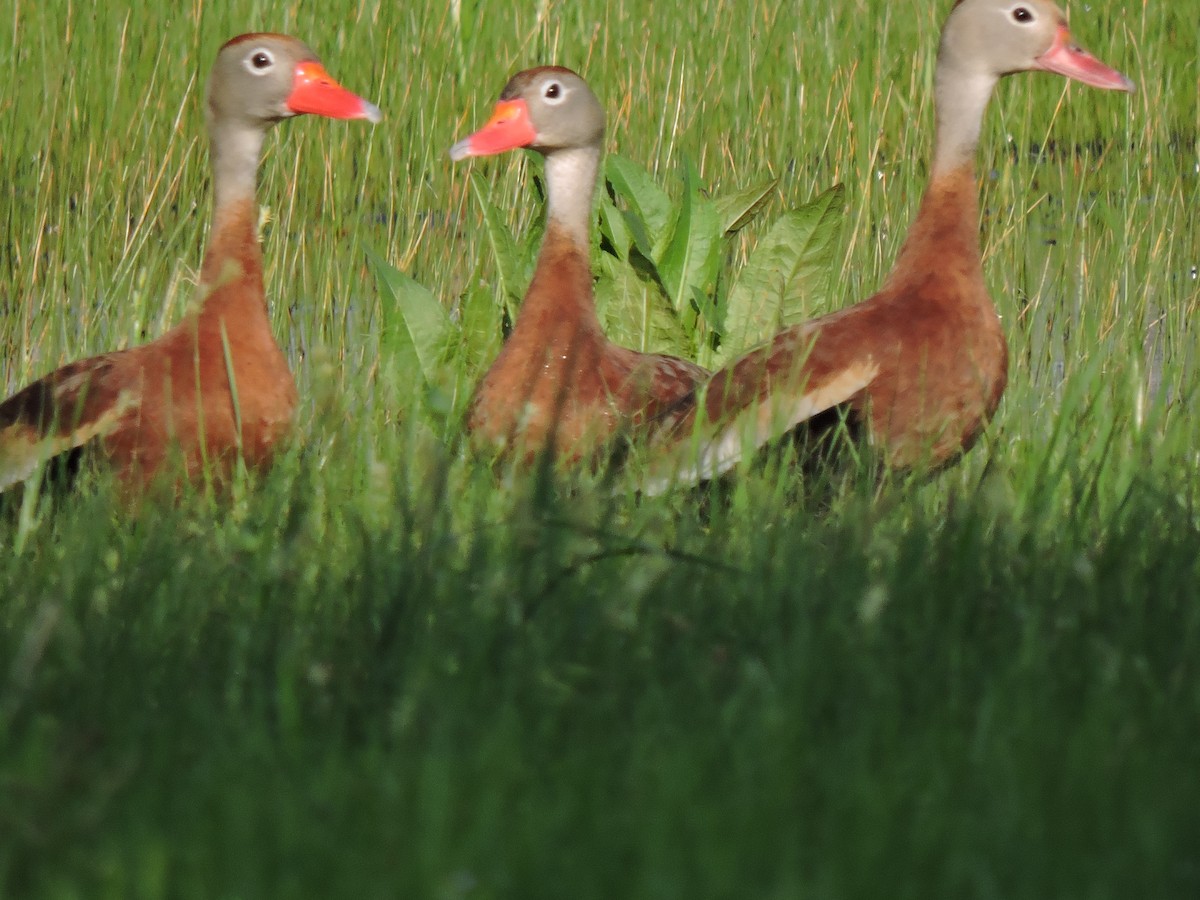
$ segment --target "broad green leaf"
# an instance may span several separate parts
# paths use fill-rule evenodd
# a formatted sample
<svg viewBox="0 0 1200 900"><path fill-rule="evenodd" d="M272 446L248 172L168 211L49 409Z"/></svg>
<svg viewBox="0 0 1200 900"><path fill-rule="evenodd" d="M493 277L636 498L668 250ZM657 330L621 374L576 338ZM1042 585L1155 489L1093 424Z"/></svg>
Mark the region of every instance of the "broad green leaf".
<svg viewBox="0 0 1200 900"><path fill-rule="evenodd" d="M410 351L415 355L424 379L429 382L433 377L444 352L452 326L446 310L430 291L409 276L393 266L368 247L365 252L374 271L384 301L382 309L383 333L380 340L381 348L393 355L400 355Z"/></svg>
<svg viewBox="0 0 1200 900"><path fill-rule="evenodd" d="M597 313L607 336L616 343L644 352L660 352L686 357L691 355L691 345L683 326L672 310L670 304L655 281L638 273L635 269L607 254L602 254L599 266L600 277L595 287Z"/></svg>
<svg viewBox="0 0 1200 900"><path fill-rule="evenodd" d="M843 186L836 185L805 206L786 212L761 238L730 291L724 319L722 344L715 356L716 365L722 365L750 347L768 338L779 330L808 318L812 309L827 300L836 243L842 223Z"/></svg>
<svg viewBox="0 0 1200 900"><path fill-rule="evenodd" d="M628 221L638 250L648 259L654 258L654 246L664 239L672 221L672 204L667 194L655 184L649 173L637 164L618 155L613 154L606 157L605 168L606 179L616 193L629 205L635 221Z"/></svg>
<svg viewBox="0 0 1200 900"><path fill-rule="evenodd" d="M772 179L766 183L747 188L732 194L723 196L715 200L723 234L733 234L746 225L769 201L772 193L778 183L778 179Z"/></svg>
<svg viewBox="0 0 1200 900"><path fill-rule="evenodd" d="M514 318L527 286L525 258L527 248L520 247L505 223L502 213L489 199L489 182L476 172L471 172L470 179L472 189L483 211L487 235L495 258L500 283L499 287L505 308L510 318Z"/></svg>
<svg viewBox="0 0 1200 900"><path fill-rule="evenodd" d="M655 240L647 231L644 224L635 212L628 210L619 210L622 219L632 238L632 247L653 266L652 260L654 252Z"/></svg>
<svg viewBox="0 0 1200 900"><path fill-rule="evenodd" d="M602 236L607 239L619 259L628 260L630 250L634 243L634 235L626 220L625 216L613 203L606 193L601 199L600 206L600 231Z"/></svg>
<svg viewBox="0 0 1200 900"><path fill-rule="evenodd" d="M715 280L720 261L720 243L722 235L716 204L700 194L695 171L689 162L684 168L684 191L670 239L655 259L660 279L677 312L682 315L690 308L694 291L705 291Z"/></svg>

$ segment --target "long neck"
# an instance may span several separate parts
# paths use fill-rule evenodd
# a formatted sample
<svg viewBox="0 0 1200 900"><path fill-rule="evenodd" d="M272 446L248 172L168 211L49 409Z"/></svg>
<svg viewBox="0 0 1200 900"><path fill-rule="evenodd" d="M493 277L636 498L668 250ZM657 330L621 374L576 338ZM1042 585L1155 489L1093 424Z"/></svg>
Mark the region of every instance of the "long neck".
<svg viewBox="0 0 1200 900"><path fill-rule="evenodd" d="M936 136L932 168L933 179L956 172L965 167L973 169L985 110L996 83L995 76L961 61L957 56L945 51L940 56L935 77Z"/></svg>
<svg viewBox="0 0 1200 900"><path fill-rule="evenodd" d="M266 313L262 271L262 256L257 234L258 216L255 192L259 156L264 136L262 129L215 122L210 125L210 149L214 174L214 205L212 226L198 290L200 316L217 315L224 317L235 311L241 315Z"/></svg>
<svg viewBox="0 0 1200 900"><path fill-rule="evenodd" d="M209 124L210 153L214 176L214 206L218 212L222 207L240 200L248 199L252 201L255 195L257 172L265 133L265 129L232 119L212 119Z"/></svg>
<svg viewBox="0 0 1200 900"><path fill-rule="evenodd" d="M996 82L995 76L980 71L943 46L935 78L936 133L930 179L918 212L886 285L893 288L945 274L946 278L965 274L982 285L982 267L980 259L978 191L975 175L975 160L984 111ZM935 264L954 260L954 272Z"/></svg>
<svg viewBox="0 0 1200 900"><path fill-rule="evenodd" d="M546 156L545 173L547 189L548 221L556 223L562 231L585 250L589 245L592 206L599 171L600 147L590 146L556 150Z"/></svg>
<svg viewBox="0 0 1200 900"><path fill-rule="evenodd" d="M525 298L517 326L536 328L540 333L557 332L569 323L572 328L582 325L600 331L595 309L590 266L590 230L592 206L600 158L599 148L587 147L555 151L546 157L547 224L533 280Z"/></svg>

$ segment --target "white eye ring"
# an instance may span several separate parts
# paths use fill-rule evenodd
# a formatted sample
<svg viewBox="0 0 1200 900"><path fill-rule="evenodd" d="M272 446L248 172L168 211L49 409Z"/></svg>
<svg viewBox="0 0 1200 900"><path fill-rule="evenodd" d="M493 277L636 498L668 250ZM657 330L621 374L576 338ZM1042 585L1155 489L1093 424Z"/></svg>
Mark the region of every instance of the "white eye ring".
<svg viewBox="0 0 1200 900"><path fill-rule="evenodd" d="M1037 22L1037 15L1027 4L1019 3L1010 8L1009 12L1009 16L1012 21L1019 25L1030 26Z"/></svg>
<svg viewBox="0 0 1200 900"><path fill-rule="evenodd" d="M542 97L545 103L552 106L561 104L566 98L568 91L559 81L552 81L545 86L542 91Z"/></svg>
<svg viewBox="0 0 1200 900"><path fill-rule="evenodd" d="M250 73L256 76L261 76L266 74L274 67L275 59L273 55L269 50L260 47L253 50L243 59L243 65Z"/></svg>

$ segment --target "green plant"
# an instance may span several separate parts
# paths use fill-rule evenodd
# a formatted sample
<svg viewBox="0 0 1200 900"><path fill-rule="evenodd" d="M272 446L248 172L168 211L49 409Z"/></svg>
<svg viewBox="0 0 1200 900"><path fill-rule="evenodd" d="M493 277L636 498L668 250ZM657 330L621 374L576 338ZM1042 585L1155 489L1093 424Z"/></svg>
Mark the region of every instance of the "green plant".
<svg viewBox="0 0 1200 900"><path fill-rule="evenodd" d="M706 196L690 163L683 168L681 193L676 200L642 167L615 153L607 158L592 254L597 311L610 339L636 349L685 356L706 365L719 364L828 303L835 249L840 235L843 189L837 185L807 204L783 213L766 231L740 271L729 276L730 240L766 208L777 186L774 180L714 198ZM385 335L397 334L404 354L416 353L424 380L431 381L446 353L448 324L435 297L372 251L368 256L389 309ZM498 320L513 321L530 280L541 240L541 225L518 237L508 230L502 211L491 201L483 175L471 173L471 192L482 208L484 228L496 263ZM402 354L393 363L405 367ZM544 227L544 213L534 216Z"/></svg>

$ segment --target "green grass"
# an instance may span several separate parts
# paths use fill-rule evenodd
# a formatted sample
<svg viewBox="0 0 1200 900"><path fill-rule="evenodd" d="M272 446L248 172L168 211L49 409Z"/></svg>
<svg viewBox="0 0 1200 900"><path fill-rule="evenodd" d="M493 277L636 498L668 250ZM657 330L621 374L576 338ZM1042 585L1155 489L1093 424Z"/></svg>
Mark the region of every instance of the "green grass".
<svg viewBox="0 0 1200 900"><path fill-rule="evenodd" d="M549 60L582 69L610 112L608 146L668 179L690 158L715 194L780 176L774 207L739 237L729 264L736 271L773 215L843 181L847 202L833 306L866 297L886 273L920 197L932 119L928 85L945 2L487 4L464 1L461 29L445 4L194 2L174 10L15 1L0 37L0 386L8 393L67 359L139 342L180 318L195 282L211 197L199 98L216 47L237 32L267 27L306 38L338 79L385 109L383 124L289 121L272 134L261 178L267 282L277 334L293 360L304 402L297 442L263 482L216 506L200 498L124 516L103 476L37 504L0 499L0 896L807 897L1195 897L1200 887L1200 447L1197 315L1200 310L1200 118L1195 20L1184 4L1076 3L1077 39L1139 83L1134 97L1094 92L1040 74L1006 80L988 114L981 160L985 270L1011 342L1011 385L987 437L958 465L930 479L876 478L868 461L841 460L804 477L783 452L719 491L638 501L605 475L499 476L463 452L444 408L459 409L487 358L486 311L498 276L468 175L482 170L514 232L529 228L535 208L527 163L520 155L452 166L445 150L481 121L510 73ZM377 248L485 334L426 391L410 360L380 339L386 310L363 251Z"/></svg>

